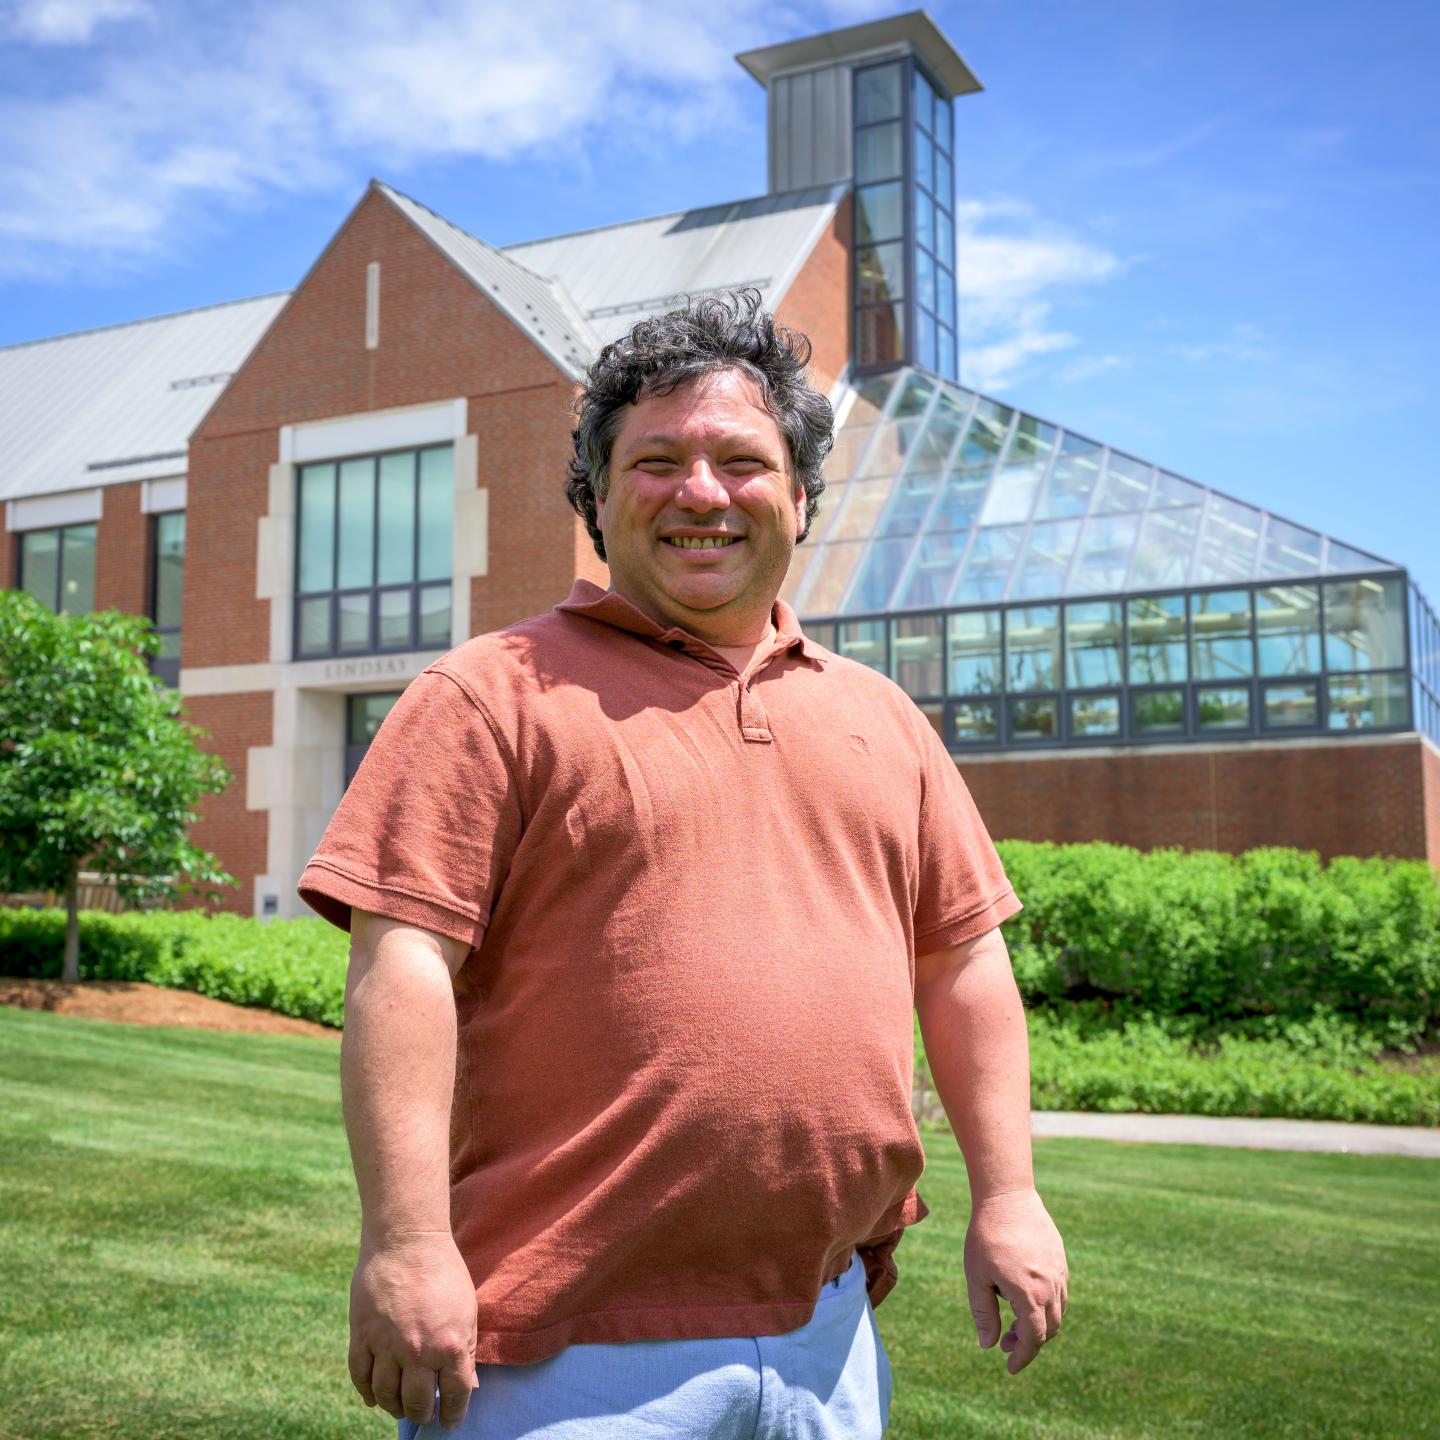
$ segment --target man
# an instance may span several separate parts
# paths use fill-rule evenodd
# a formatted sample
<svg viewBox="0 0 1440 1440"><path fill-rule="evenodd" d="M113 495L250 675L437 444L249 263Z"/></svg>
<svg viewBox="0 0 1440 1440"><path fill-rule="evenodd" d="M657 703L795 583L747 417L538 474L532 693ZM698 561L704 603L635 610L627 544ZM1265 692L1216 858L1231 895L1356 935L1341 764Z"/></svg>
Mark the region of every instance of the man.
<svg viewBox="0 0 1440 1440"><path fill-rule="evenodd" d="M401 1438L458 1425L476 1439L622 1440L662 1436L878 1437L889 1413L890 1371L871 1314L895 1280L894 1245L925 1208L913 1187L924 1161L909 1106L913 1005L939 1092L967 1161L974 1205L964 1258L980 1345L999 1343L1017 1372L1058 1329L1067 1298L1063 1245L1032 1185L1025 1021L997 925L1020 908L953 764L921 714L892 682L812 644L776 596L815 509L832 428L828 404L804 383L808 343L776 326L751 293L646 320L596 360L580 405L569 491L611 573L609 592L582 581L554 612L467 642L417 678L391 712L299 885L309 904L352 932L341 1084L363 1218L351 1303L350 1374L363 1398L401 1419ZM997 1292L1016 1312L1002 1339Z"/></svg>

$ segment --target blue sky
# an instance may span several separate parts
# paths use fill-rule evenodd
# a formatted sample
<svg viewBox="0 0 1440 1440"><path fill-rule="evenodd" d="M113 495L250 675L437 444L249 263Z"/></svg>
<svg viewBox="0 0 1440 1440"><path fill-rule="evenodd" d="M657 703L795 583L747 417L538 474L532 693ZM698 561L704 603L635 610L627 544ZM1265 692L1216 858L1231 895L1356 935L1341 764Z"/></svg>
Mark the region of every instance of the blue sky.
<svg viewBox="0 0 1440 1440"><path fill-rule="evenodd" d="M1440 366L1440 109L1433 78L1440 51L1440 7L1428 1L968 0L929 8L987 88L957 103L963 378L1028 409L1407 565L1440 605L1440 480L1432 444ZM484 0L236 0L227 6L152 0L0 0L0 344L293 286L375 174L497 244L764 192L764 94L730 59L736 51L882 14L891 7L841 0L822 3L529 0L521 7Z"/></svg>

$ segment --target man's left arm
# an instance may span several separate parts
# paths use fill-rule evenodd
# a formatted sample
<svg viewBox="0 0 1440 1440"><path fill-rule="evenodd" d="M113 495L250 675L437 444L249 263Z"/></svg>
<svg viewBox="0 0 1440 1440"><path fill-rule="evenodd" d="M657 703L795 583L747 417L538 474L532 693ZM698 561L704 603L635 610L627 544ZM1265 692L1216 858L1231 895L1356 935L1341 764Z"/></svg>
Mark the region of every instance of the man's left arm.
<svg viewBox="0 0 1440 1440"><path fill-rule="evenodd" d="M999 928L963 944L916 958L915 1003L932 1079L966 1162L973 1199L964 1257L971 1310L982 1349L1000 1342L1012 1374L1025 1367L1059 1328L1068 1300L1068 1274L1063 1242L1034 1187L1030 1133L1030 1073L1025 1015ZM997 1294L1011 1305L1016 1319L1002 1339Z"/></svg>

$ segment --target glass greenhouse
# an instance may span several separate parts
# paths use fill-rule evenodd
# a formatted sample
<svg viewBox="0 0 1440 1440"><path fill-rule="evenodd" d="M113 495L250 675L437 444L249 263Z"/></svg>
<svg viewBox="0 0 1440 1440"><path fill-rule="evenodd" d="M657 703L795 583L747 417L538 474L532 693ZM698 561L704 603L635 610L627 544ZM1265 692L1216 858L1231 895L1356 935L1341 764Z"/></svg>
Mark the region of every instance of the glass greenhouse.
<svg viewBox="0 0 1440 1440"><path fill-rule="evenodd" d="M1440 622L1401 567L917 369L908 368L859 380L842 403L824 503L809 541L797 549L784 594L822 644L889 674L917 700L953 751L1422 730L1440 742Z"/></svg>

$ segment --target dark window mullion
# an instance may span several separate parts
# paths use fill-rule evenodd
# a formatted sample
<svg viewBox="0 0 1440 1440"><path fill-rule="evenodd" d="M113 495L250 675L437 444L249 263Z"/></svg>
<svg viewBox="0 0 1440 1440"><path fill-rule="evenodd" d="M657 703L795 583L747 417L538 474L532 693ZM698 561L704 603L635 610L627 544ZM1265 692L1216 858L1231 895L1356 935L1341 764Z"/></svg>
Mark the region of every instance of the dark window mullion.
<svg viewBox="0 0 1440 1440"><path fill-rule="evenodd" d="M915 109L914 105L915 61L907 56L902 63L901 106L904 140L902 154L902 192L905 197L903 223L905 233L904 256L904 295L903 300L905 320L901 349L903 362L914 364L916 357L915 342L917 311L915 264L916 239L914 212L915 168Z"/></svg>
<svg viewBox="0 0 1440 1440"><path fill-rule="evenodd" d="M53 608L57 615L61 608L64 593L66 546L66 532L71 527L61 526L56 529L56 590Z"/></svg>
<svg viewBox="0 0 1440 1440"><path fill-rule="evenodd" d="M421 535L421 495L420 476L422 451L417 450L413 458L412 469L412 511L414 516L412 542L411 593L409 631L410 649L418 647L419 558Z"/></svg>
<svg viewBox="0 0 1440 1440"><path fill-rule="evenodd" d="M378 596L379 574L380 502L380 458L378 454L372 460L372 554L370 620L371 653L378 651L379 627L379 605Z"/></svg>

